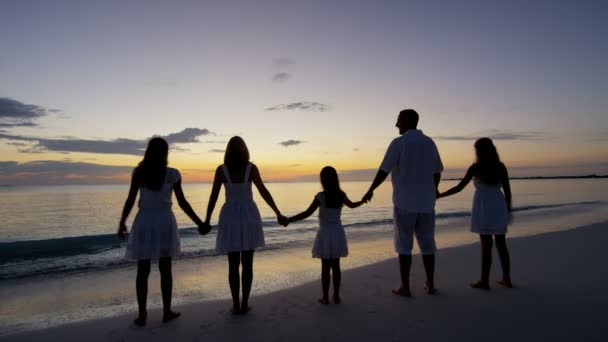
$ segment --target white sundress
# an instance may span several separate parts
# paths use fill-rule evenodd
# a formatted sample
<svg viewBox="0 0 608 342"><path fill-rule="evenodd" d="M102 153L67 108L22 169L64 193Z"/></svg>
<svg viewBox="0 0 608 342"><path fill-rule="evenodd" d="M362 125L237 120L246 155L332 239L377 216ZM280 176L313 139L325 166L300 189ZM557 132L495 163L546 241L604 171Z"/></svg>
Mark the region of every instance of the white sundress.
<svg viewBox="0 0 608 342"><path fill-rule="evenodd" d="M128 241L126 251L126 258L134 260L156 259L176 256L180 250L180 242L176 220L171 208L172 204L172 200L173 185L182 179L178 170L171 168L167 168L165 179L164 183L159 191L156 191L141 187L139 191L139 200L138 205L139 209L134 219Z"/></svg>
<svg viewBox="0 0 608 342"><path fill-rule="evenodd" d="M471 228L471 232L482 234L506 234L509 221L509 214L505 198L501 190L501 184L487 184L476 178L474 178L475 191L473 201Z"/></svg>
<svg viewBox="0 0 608 342"><path fill-rule="evenodd" d="M325 194L320 191L315 197L319 203L319 229L317 232L312 250L312 254L313 258L330 259L334 259L348 256L348 247L345 232L341 222L341 208L328 208L326 205Z"/></svg>
<svg viewBox="0 0 608 342"><path fill-rule="evenodd" d="M253 199L252 184L249 180L252 165L250 162L246 167L244 179L242 183L234 183L229 174L228 169L224 164L222 167L226 180L224 184L226 198L225 203L220 212L216 244L216 250L220 253L237 252L253 250L265 246L264 235L262 224L262 220L257 206Z"/></svg>

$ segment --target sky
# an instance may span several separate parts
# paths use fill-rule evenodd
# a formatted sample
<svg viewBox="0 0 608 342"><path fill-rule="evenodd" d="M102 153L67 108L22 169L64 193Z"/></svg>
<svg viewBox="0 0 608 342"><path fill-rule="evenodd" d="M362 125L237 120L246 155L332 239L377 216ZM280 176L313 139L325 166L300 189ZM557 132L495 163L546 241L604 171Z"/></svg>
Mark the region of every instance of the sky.
<svg viewBox="0 0 608 342"><path fill-rule="evenodd" d="M484 136L492 137L504 162L514 176L608 174L608 4L604 1L504 1L479 0L447 1L314 1L230 1L53 1L5 0L0 3L0 184L114 183L127 181L133 167L140 161L148 138L163 135L171 144L170 165L181 170L186 182L208 182L222 160L226 143L233 134L243 136L266 181L313 180L324 165L334 165L346 180L371 180L390 141L399 135L394 123L400 110L413 107L420 115L420 129L435 140L446 168L445 177L461 177L474 159L474 139Z"/></svg>

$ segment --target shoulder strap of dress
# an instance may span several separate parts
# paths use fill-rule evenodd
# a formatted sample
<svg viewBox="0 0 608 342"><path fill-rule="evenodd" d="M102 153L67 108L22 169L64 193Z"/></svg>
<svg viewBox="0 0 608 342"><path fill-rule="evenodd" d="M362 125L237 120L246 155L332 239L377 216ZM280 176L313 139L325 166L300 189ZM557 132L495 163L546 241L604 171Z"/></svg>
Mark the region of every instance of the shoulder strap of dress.
<svg viewBox="0 0 608 342"><path fill-rule="evenodd" d="M229 172L225 164L222 164L222 167L226 181L228 184L232 184L232 180L231 180Z"/></svg>
<svg viewBox="0 0 608 342"><path fill-rule="evenodd" d="M243 183L248 183L251 171L251 163L248 163L246 167L245 174L244 178Z"/></svg>

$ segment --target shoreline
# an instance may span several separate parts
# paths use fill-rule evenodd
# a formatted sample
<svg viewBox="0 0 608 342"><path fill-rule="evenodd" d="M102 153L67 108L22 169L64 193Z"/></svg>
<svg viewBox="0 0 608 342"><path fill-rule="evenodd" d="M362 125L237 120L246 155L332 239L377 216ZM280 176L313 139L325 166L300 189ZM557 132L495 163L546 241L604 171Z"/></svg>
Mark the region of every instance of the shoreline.
<svg viewBox="0 0 608 342"><path fill-rule="evenodd" d="M437 254L437 284L441 294L437 296L425 296L422 290L424 272L416 256L412 269L412 288L414 297L410 299L399 298L390 293L390 288L398 283L398 270L395 258L343 271L343 304L325 307L315 303L320 291L319 279L296 286L252 297L253 312L247 317L235 317L228 315L229 300L225 299L179 305L175 309L183 312L183 317L169 324L160 324L160 309L150 309L148 328L137 328L131 325L133 313L69 324L42 330L25 332L1 337L5 341L72 340L105 341L140 339L144 338L151 341L173 338L195 340L243 339L249 337L258 340L348 340L364 338L383 338L387 340L418 338L425 340L454 338L484 338L496 340L552 338L559 341L575 338L588 341L600 339L603 319L608 312L608 296L602 288L607 276L602 264L608 255L602 244L608 237L608 221L564 231L509 239L515 290L495 287L489 293L468 288L467 284L478 277L479 255L477 246L471 245L443 248ZM581 276L589 269L596 269L587 283L580 284ZM499 277L500 268L495 258L491 280ZM584 245L589 247L582 250L563 249L564 245ZM503 335L496 335L496 329L502 329ZM570 271L564 278L564 269Z"/></svg>

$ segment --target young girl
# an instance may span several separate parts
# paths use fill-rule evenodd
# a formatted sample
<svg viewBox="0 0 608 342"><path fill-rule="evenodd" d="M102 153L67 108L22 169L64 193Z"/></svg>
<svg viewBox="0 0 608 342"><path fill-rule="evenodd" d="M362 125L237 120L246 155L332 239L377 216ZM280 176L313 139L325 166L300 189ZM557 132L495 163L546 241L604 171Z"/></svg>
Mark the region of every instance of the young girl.
<svg viewBox="0 0 608 342"><path fill-rule="evenodd" d="M128 197L125 203L117 234L121 238L125 238L127 233L126 220L134 205L139 190L140 196L138 205L139 210L133 222L126 250L126 257L138 261L137 269L136 290L139 309L139 315L133 322L140 327L146 325L147 315L147 302L148 278L151 266L151 259L157 260L161 277L161 289L164 309L163 322L168 322L180 316L178 312L171 311L172 282L171 259L179 253L180 244L176 221L171 208L172 204L171 199L173 190L181 208L199 227L203 227L203 223L193 210L184 195L181 186L181 177L178 170L167 167L168 145L163 138L154 138L149 141L144 158L135 169L133 173Z"/></svg>
<svg viewBox="0 0 608 342"><path fill-rule="evenodd" d="M509 253L506 244L505 236L510 217L511 207L511 193L508 173L506 167L500 160L496 149L491 139L487 138L481 138L475 142L476 162L470 166L465 176L458 185L443 193L439 194L437 198L446 197L458 193L473 179L476 190L474 195L472 212L471 231L480 235L482 249L481 280L471 284L473 288L489 290L489 279L492 257L493 235L495 241L503 272L503 278L497 283L510 289L513 285L511 281ZM505 194L501 192L501 187Z"/></svg>
<svg viewBox="0 0 608 342"><path fill-rule="evenodd" d="M321 170L320 176L323 192L318 193L307 210L299 214L287 219L286 224L307 218L314 213L314 211L319 207L319 219L320 227L317 233L311 255L315 258L320 258L322 263L322 276L321 274L323 297L318 301L325 305L329 304L330 269L332 273L334 289L333 298L334 303L338 305L341 301L340 294L341 271L340 270L340 258L348 256L348 247L345 233L341 223L341 209L344 204L350 208L355 208L360 206L365 202L361 201L354 203L350 201L345 193L341 190L338 175L336 171L333 167L327 166Z"/></svg>
<svg viewBox="0 0 608 342"><path fill-rule="evenodd" d="M284 222L284 218L275 204L273 199L263 182L257 167L251 163L248 149L242 137L235 136L229 140L225 153L224 164L217 168L204 224L208 226L215 207L222 184L225 188L226 200L221 210L219 220L216 245L217 252L228 254L229 270L229 283L233 301L232 313L237 314L246 314L250 309L248 303L253 277L253 262L254 250L265 245L261 217L257 206L253 199L251 182L255 184L261 196L272 209L280 222ZM239 301L239 264L242 264L242 302Z"/></svg>

